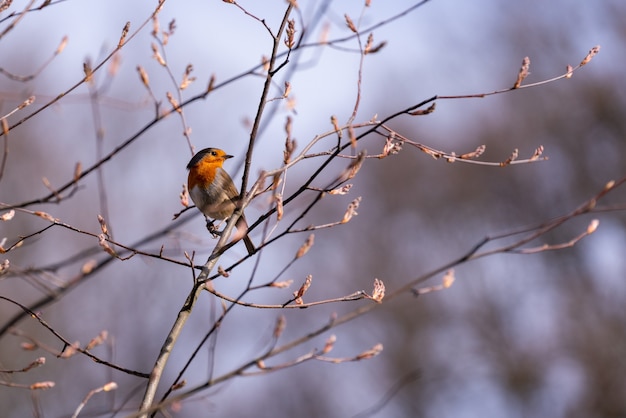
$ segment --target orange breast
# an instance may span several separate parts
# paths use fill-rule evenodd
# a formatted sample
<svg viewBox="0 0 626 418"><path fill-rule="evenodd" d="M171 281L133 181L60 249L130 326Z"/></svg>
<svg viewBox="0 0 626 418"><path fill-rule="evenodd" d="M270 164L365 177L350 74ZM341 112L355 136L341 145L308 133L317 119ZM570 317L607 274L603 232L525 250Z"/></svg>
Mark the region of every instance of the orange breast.
<svg viewBox="0 0 626 418"><path fill-rule="evenodd" d="M213 164L204 164L201 162L192 167L189 171L188 178L188 189L190 190L197 186L203 189L208 188L213 182L215 178L217 166Z"/></svg>

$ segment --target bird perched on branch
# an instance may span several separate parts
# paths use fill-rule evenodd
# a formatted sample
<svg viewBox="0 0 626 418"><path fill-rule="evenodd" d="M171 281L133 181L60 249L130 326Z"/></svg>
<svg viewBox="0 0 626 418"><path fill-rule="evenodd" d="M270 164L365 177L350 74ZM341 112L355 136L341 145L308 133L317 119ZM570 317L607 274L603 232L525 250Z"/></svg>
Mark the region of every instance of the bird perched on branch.
<svg viewBox="0 0 626 418"><path fill-rule="evenodd" d="M188 173L188 189L190 197L196 206L205 216L207 220L207 228L213 233L217 233L213 224L213 220L223 220L231 217L239 205L239 193L232 179L222 166L225 160L233 157L220 149L214 148L206 148L195 154L187 165ZM248 224L242 212L236 223L237 233L233 236L233 241L237 241L243 238L246 248L251 256L256 250L248 235Z"/></svg>

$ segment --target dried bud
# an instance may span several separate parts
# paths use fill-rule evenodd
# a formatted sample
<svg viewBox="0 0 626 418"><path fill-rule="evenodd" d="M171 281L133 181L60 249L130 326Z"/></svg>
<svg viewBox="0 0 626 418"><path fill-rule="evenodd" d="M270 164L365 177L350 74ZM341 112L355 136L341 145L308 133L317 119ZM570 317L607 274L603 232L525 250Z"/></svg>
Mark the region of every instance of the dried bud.
<svg viewBox="0 0 626 418"><path fill-rule="evenodd" d="M296 96L291 96L287 98L286 102L286 106L287 110L292 111L294 111L296 108L297 101L295 97Z"/></svg>
<svg viewBox="0 0 626 418"><path fill-rule="evenodd" d="M193 68L192 64L188 64L185 70L185 72L183 76L183 79L180 84L180 89L183 90L187 88L190 84L196 80L196 77L191 77L191 74L193 70Z"/></svg>
<svg viewBox="0 0 626 418"><path fill-rule="evenodd" d="M35 100L35 96L31 96L23 102L20 106L19 108L21 109L32 104Z"/></svg>
<svg viewBox="0 0 626 418"><path fill-rule="evenodd" d="M379 343L374 346L374 347L359 354L356 358L358 360L371 358L379 354L383 349L383 345Z"/></svg>
<svg viewBox="0 0 626 418"><path fill-rule="evenodd" d="M611 180L605 185L604 190L607 191L611 189L615 186L615 181L613 180Z"/></svg>
<svg viewBox="0 0 626 418"><path fill-rule="evenodd" d="M114 77L118 72L120 67L121 61L121 54L117 53L113 55L113 56L108 67L108 74L112 77Z"/></svg>
<svg viewBox="0 0 626 418"><path fill-rule="evenodd" d="M44 365L46 361L45 357L40 357L38 358L32 362L27 366L21 370L19 371L23 372L26 372L34 368Z"/></svg>
<svg viewBox="0 0 626 418"><path fill-rule="evenodd" d="M297 292L294 292L295 302L296 304L300 305L304 304L302 298L303 296L309 288L311 284L312 280L312 275L308 275L305 280L305 281Z"/></svg>
<svg viewBox="0 0 626 418"><path fill-rule="evenodd" d="M102 233L108 237L109 235L108 228L106 223L104 219L101 215L98 215L97 218L101 228Z"/></svg>
<svg viewBox="0 0 626 418"><path fill-rule="evenodd" d="M587 234L591 234L592 233L596 230L599 224L599 220L597 219L593 219L587 228Z"/></svg>
<svg viewBox="0 0 626 418"><path fill-rule="evenodd" d="M176 112L181 113L182 113L182 108L179 107L179 103L178 102L169 91L168 93L167 91L166 96L169 102L176 111Z"/></svg>
<svg viewBox="0 0 626 418"><path fill-rule="evenodd" d="M566 70L565 78L571 78L573 74L573 67L571 65L567 65Z"/></svg>
<svg viewBox="0 0 626 418"><path fill-rule="evenodd" d="M381 303L385 295L385 286L381 279L375 278L374 283L374 288L372 294L371 299L379 303Z"/></svg>
<svg viewBox="0 0 626 418"><path fill-rule="evenodd" d="M310 249L313 245L314 243L314 234L310 234L308 238L307 239L298 250L295 258L298 259L304 256Z"/></svg>
<svg viewBox="0 0 626 418"><path fill-rule="evenodd" d="M322 28L318 39L318 43L323 45L327 43L329 34L330 25L329 23L325 23Z"/></svg>
<svg viewBox="0 0 626 418"><path fill-rule="evenodd" d="M64 36L61 41L55 52L55 55L62 53L66 46L68 42L68 37L66 36Z"/></svg>
<svg viewBox="0 0 626 418"><path fill-rule="evenodd" d="M128 20L125 25L123 29L122 34L119 40L118 44L118 48L122 47L125 42L127 36L130 28L130 23Z"/></svg>
<svg viewBox="0 0 626 418"><path fill-rule="evenodd" d="M188 207L189 205L189 195L186 184L183 184L181 193L179 195L180 200L181 204L185 207Z"/></svg>
<svg viewBox="0 0 626 418"><path fill-rule="evenodd" d="M324 348L322 350L322 354L326 354L330 352L333 348L336 341L336 336L333 334L326 340Z"/></svg>
<svg viewBox="0 0 626 418"><path fill-rule="evenodd" d="M373 33L370 33L367 40L364 50L364 54L368 54L370 51L372 47L373 41Z"/></svg>
<svg viewBox="0 0 626 418"><path fill-rule="evenodd" d="M279 221L282 220L284 214L283 201L282 195L279 193L275 193L274 198L276 205L277 220Z"/></svg>
<svg viewBox="0 0 626 418"><path fill-rule="evenodd" d="M157 37L160 31L160 26L158 16L159 15L155 13L153 16L152 21L153 19L153 26L151 34L153 37Z"/></svg>
<svg viewBox="0 0 626 418"><path fill-rule="evenodd" d="M83 264L83 266L81 268L81 273L85 275L91 273L96 266L97 266L97 261L94 259L92 259Z"/></svg>
<svg viewBox="0 0 626 418"><path fill-rule="evenodd" d="M375 46L370 48L368 54L373 54L378 52L385 47L387 43L386 41L382 41L382 42Z"/></svg>
<svg viewBox="0 0 626 418"><path fill-rule="evenodd" d="M349 169L349 174L348 179L350 179L354 178L361 168L367 154L367 153L364 149L363 151L359 152L356 159L350 164Z"/></svg>
<svg viewBox="0 0 626 418"><path fill-rule="evenodd" d="M214 89L215 81L215 76L213 73L210 78L209 83L207 87L207 93L209 93Z"/></svg>
<svg viewBox="0 0 626 418"><path fill-rule="evenodd" d="M262 56L261 62L264 70L265 72L269 71L270 65L270 61L268 57L264 56Z"/></svg>
<svg viewBox="0 0 626 418"><path fill-rule="evenodd" d="M91 64L89 61L85 61L83 64L83 69L85 76L85 81L87 82L91 82L92 80L93 73L92 69Z"/></svg>
<svg viewBox="0 0 626 418"><path fill-rule="evenodd" d="M332 115L331 118L331 122L333 125L335 131L338 135L339 139L341 139L343 134L343 132L340 128L338 124L338 120L337 120L336 116Z"/></svg>
<svg viewBox="0 0 626 418"><path fill-rule="evenodd" d="M106 340L108 336L108 332L106 330L102 330L99 335L95 337L89 342L85 348L85 350L90 350L99 345L103 344Z"/></svg>
<svg viewBox="0 0 626 418"><path fill-rule="evenodd" d="M29 386L29 389L34 390L44 390L49 389L55 386L55 382L49 381L44 381L42 382L38 382L34 383Z"/></svg>
<svg viewBox="0 0 626 418"><path fill-rule="evenodd" d="M178 390L186 386L187 382L185 379L183 379L176 384L172 386L172 389L173 391Z"/></svg>
<svg viewBox="0 0 626 418"><path fill-rule="evenodd" d="M149 87L149 78L145 70L142 66L137 66L136 68L140 76L140 78L144 86Z"/></svg>
<svg viewBox="0 0 626 418"><path fill-rule="evenodd" d="M293 280L287 280L285 281L276 281L269 284L269 287L281 288L285 288L290 287L293 282Z"/></svg>
<svg viewBox="0 0 626 418"><path fill-rule="evenodd" d="M165 67L166 66L166 62L165 61L161 55L156 44L152 42L151 46L153 53L153 57L160 65Z"/></svg>
<svg viewBox="0 0 626 418"><path fill-rule="evenodd" d="M581 60L580 66L583 66L590 62L593 57L598 54L600 50L600 46L598 45L593 47L582 61Z"/></svg>
<svg viewBox="0 0 626 418"><path fill-rule="evenodd" d="M356 135L354 129L352 125L349 125L348 128L348 132L351 145L352 148L355 149L357 144L357 140Z"/></svg>
<svg viewBox="0 0 626 418"><path fill-rule="evenodd" d="M445 274L442 280L443 288L447 288L451 287L455 280L455 274L454 269L449 269Z"/></svg>
<svg viewBox="0 0 626 418"><path fill-rule="evenodd" d="M56 219L52 217L52 216L45 212L39 211L35 211L34 214L35 215L51 222L56 222Z"/></svg>
<svg viewBox="0 0 626 418"><path fill-rule="evenodd" d="M110 255L114 257L118 257L114 250L110 247L106 239L107 239L105 235L106 234L101 234L98 236L99 244L103 249L106 252Z"/></svg>
<svg viewBox="0 0 626 418"><path fill-rule="evenodd" d="M352 187L352 184L347 184L343 186L342 187L331 190L328 193L332 195L344 195L348 193Z"/></svg>
<svg viewBox="0 0 626 418"><path fill-rule="evenodd" d="M349 28L352 32L357 33L357 29L351 18L346 14L344 15L346 22L346 23Z"/></svg>
<svg viewBox="0 0 626 418"><path fill-rule="evenodd" d="M287 48L292 49L295 45L295 20L291 18L288 22L288 26L286 30L285 44Z"/></svg>
<svg viewBox="0 0 626 418"><path fill-rule="evenodd" d="M79 162L78 161L75 165L73 180L74 182L78 182L78 180L80 180L82 173L82 164Z"/></svg>
<svg viewBox="0 0 626 418"><path fill-rule="evenodd" d="M273 337L277 340L282 334L285 328L286 324L286 320L284 316L285 315L281 315L277 318L276 323L274 328Z"/></svg>
<svg viewBox="0 0 626 418"><path fill-rule="evenodd" d="M114 390L115 390L119 387L118 386L115 382L109 382L102 387L102 389L104 392L108 392Z"/></svg>
<svg viewBox="0 0 626 418"><path fill-rule="evenodd" d="M72 344L68 346L67 345L59 356L61 358L69 358L76 354L79 351L77 350L80 346L80 343L77 341Z"/></svg>
<svg viewBox="0 0 626 418"><path fill-rule="evenodd" d="M459 156L458 158L463 159L475 159L481 156L484 152L487 146L483 145L479 145L473 152L466 153Z"/></svg>
<svg viewBox="0 0 626 418"><path fill-rule="evenodd" d="M361 199L361 197L357 197L359 198L354 199L349 205L345 213L341 222L342 223L346 223L350 221L352 217L357 215L358 214L356 210L358 209Z"/></svg>
<svg viewBox="0 0 626 418"><path fill-rule="evenodd" d="M427 109L423 110L424 109L420 109L407 113L410 115L417 116L422 115L426 115L430 114L434 112L436 108L436 102L434 103L432 103Z"/></svg>
<svg viewBox="0 0 626 418"><path fill-rule="evenodd" d="M285 149L283 152L283 160L284 164L288 164L291 160L291 158L296 147L296 141L292 137L292 118L288 116L286 120L285 127L286 136L285 145Z"/></svg>
<svg viewBox="0 0 626 418"><path fill-rule="evenodd" d="M516 89L520 87L524 79L528 76L529 72L530 61L529 57L524 57L524 58L515 83L512 89Z"/></svg>
<svg viewBox="0 0 626 418"><path fill-rule="evenodd" d="M2 221L6 221L10 220L14 217L15 213L15 211L13 210L9 210L9 211L4 213L1 215L0 216L0 220Z"/></svg>
<svg viewBox="0 0 626 418"><path fill-rule="evenodd" d="M285 86L284 90L283 97L286 98L288 97L291 91L291 84L287 81L285 81L284 86Z"/></svg>
<svg viewBox="0 0 626 418"><path fill-rule="evenodd" d="M270 187L270 189L276 191L281 182L281 177L279 173L275 173L272 179L272 183Z"/></svg>
<svg viewBox="0 0 626 418"><path fill-rule="evenodd" d="M395 141L395 133L391 131L391 134L387 137L381 155L378 157L381 159L389 155L394 155L400 152L402 148L402 142L398 141Z"/></svg>
<svg viewBox="0 0 626 418"><path fill-rule="evenodd" d="M510 164L518 158L518 149L514 149L512 153L507 160L504 161L499 164L502 167L506 166Z"/></svg>

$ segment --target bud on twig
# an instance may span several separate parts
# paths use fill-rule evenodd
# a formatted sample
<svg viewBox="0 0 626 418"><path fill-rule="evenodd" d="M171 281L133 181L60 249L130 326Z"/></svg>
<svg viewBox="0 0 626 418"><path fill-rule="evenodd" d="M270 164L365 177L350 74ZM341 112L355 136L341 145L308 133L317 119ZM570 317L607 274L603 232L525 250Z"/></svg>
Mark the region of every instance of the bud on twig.
<svg viewBox="0 0 626 418"><path fill-rule="evenodd" d="M305 281L297 292L294 292L295 302L297 304L302 306L303 302L302 298L311 285L312 279L312 275L308 275L305 280Z"/></svg>
<svg viewBox="0 0 626 418"><path fill-rule="evenodd" d="M308 238L307 239L298 250L295 258L298 259L304 256L310 249L313 245L314 243L314 234L310 234Z"/></svg>
<svg viewBox="0 0 626 418"><path fill-rule="evenodd" d="M524 79L528 76L529 72L530 61L529 57L524 57L524 58L515 83L512 89L516 89L520 87Z"/></svg>

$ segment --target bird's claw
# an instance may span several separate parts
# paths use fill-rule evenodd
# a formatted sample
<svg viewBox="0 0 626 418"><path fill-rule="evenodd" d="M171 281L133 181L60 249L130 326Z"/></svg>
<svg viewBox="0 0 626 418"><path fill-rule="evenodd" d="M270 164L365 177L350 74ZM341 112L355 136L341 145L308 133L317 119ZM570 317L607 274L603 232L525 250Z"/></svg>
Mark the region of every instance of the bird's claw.
<svg viewBox="0 0 626 418"><path fill-rule="evenodd" d="M215 238L221 236L221 231L219 231L217 227L214 224L214 220L211 220L207 219L206 227L210 234Z"/></svg>

